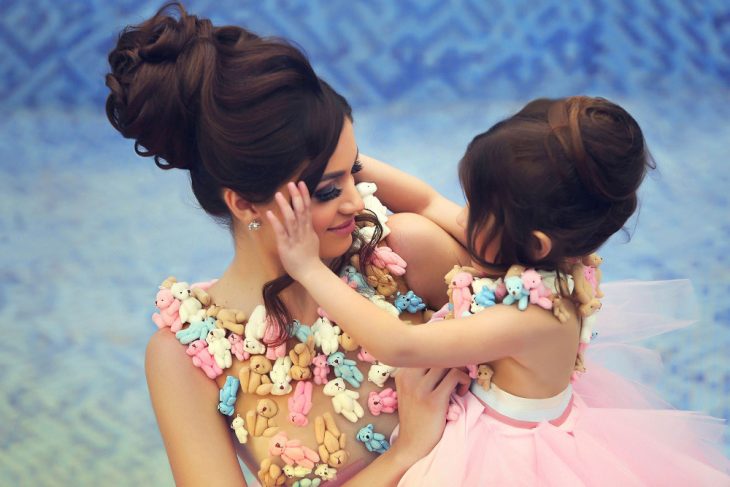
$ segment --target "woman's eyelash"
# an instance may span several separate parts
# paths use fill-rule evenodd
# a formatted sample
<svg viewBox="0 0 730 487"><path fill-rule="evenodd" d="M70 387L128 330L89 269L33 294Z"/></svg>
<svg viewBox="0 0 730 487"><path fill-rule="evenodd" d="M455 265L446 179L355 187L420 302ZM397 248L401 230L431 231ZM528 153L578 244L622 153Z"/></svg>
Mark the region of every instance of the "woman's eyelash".
<svg viewBox="0 0 730 487"><path fill-rule="evenodd" d="M342 189L338 187L333 185L325 188L314 193L315 198L322 202L329 201L336 198L340 196L342 192Z"/></svg>
<svg viewBox="0 0 730 487"><path fill-rule="evenodd" d="M351 170L351 174L354 174L360 172L363 168L363 167L362 163L358 160L356 160Z"/></svg>

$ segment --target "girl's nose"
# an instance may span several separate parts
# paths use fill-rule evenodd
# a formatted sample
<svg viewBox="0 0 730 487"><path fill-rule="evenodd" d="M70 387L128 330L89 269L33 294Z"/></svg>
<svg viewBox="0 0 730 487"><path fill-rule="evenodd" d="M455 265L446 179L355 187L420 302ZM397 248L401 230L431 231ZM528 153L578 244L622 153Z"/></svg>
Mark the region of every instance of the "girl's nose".
<svg viewBox="0 0 730 487"><path fill-rule="evenodd" d="M364 210L364 203L362 198L355 185L354 181L351 177L344 190L345 193L340 207L340 212L344 214L357 214Z"/></svg>

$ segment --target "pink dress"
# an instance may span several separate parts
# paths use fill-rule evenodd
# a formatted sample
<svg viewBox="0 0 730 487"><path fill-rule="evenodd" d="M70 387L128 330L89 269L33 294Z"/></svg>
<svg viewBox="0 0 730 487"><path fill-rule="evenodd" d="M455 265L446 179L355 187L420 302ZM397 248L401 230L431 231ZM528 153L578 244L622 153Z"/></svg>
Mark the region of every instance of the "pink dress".
<svg viewBox="0 0 730 487"><path fill-rule="evenodd" d="M719 448L724 426L724 421L697 413L675 410L635 379L612 372L608 368L640 371L643 376L655 376L660 365L657 354L629 343L692 323L692 289L687 281L627 282L606 285L602 311L598 313L595 325L598 337L586 352L586 371L560 394L547 399L527 399L514 396L494 385L487 391L474 382L470 393L463 397L453 396L462 411L458 420L447 423L443 437L430 454L412 466L401 479L399 486L550 486L561 487L584 486L730 486L730 464Z"/></svg>

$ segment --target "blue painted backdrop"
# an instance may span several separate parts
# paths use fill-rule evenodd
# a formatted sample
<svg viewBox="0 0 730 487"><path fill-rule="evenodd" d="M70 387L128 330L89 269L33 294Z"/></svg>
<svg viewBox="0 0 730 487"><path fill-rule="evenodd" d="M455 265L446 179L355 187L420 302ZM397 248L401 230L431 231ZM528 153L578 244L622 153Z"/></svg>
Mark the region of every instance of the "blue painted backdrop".
<svg viewBox="0 0 730 487"><path fill-rule="evenodd" d="M614 98L634 114L642 126L659 168L643 185L641 215L631 223L633 240L612 239L603 251L607 279L692 277L701 306L701 320L694 328L650 341L664 356L670 375L657 385L677 405L729 417L730 365L725 355L730 343L729 264L730 218L728 209L730 117L730 5L725 1L655 0L517 1L212 1L187 1L188 9L220 23L240 24L260 33L292 38L306 50L320 74L351 100L356 112L356 129L361 149L420 175L450 197L461 199L454 167L471 137L534 97L584 93ZM0 485L92 485L101 481L115 485L164 485L173 482L147 397L143 367L144 346L154 328L149 319L156 284L170 273L193 280L219 275L230 256L229 237L196 208L184 174L164 173L133 154L131 143L116 135L103 116L105 62L118 30L152 15L159 2L39 1L0 0L0 225L0 326L6 339L0 362Z"/></svg>

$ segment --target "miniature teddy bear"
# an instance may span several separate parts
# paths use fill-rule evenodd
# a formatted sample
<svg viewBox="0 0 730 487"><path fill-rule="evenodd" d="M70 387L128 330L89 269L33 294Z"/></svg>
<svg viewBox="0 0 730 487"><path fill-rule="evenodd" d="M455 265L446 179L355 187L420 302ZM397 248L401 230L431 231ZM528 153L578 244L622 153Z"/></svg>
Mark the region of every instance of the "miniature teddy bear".
<svg viewBox="0 0 730 487"><path fill-rule="evenodd" d="M243 364L239 371L239 377L241 389L245 393L257 393L258 388L263 385L271 384L270 378L267 374L271 371L272 367L271 361L261 355L253 355L249 361Z"/></svg>
<svg viewBox="0 0 730 487"><path fill-rule="evenodd" d="M186 345L196 340L205 340L211 330L216 329L215 320L212 318L207 318L202 321L193 321L187 328L179 330L176 334L176 338L181 342L179 343Z"/></svg>
<svg viewBox="0 0 730 487"><path fill-rule="evenodd" d="M529 292L524 289L522 281L519 276L511 276L505 277L504 282L508 293L504 298L501 304L509 305L516 303L520 311L524 311L527 307L529 298Z"/></svg>
<svg viewBox="0 0 730 487"><path fill-rule="evenodd" d="M291 367L291 359L287 356L277 358L270 371L269 376L271 383L261 385L256 389L256 393L260 395L265 395L269 394L276 395L286 395L292 391L292 387L290 383L292 379L289 375L289 371Z"/></svg>
<svg viewBox="0 0 730 487"><path fill-rule="evenodd" d="M177 280L175 276L169 276L160 284L159 289L165 288L169 289L171 288L173 284L177 282Z"/></svg>
<svg viewBox="0 0 730 487"><path fill-rule="evenodd" d="M209 378L214 379L222 373L222 370L208 351L208 345L205 340L196 340L191 343L186 350L187 355L191 356L193 364L197 367L201 368Z"/></svg>
<svg viewBox="0 0 730 487"><path fill-rule="evenodd" d="M347 419L354 423L365 414L361 405L356 401L359 397L359 393L347 389L343 378L339 377L331 380L323 387L323 393L332 398L333 407L336 413L341 414Z"/></svg>
<svg viewBox="0 0 730 487"><path fill-rule="evenodd" d="M375 248L373 253L370 259L370 263L382 269L386 269L394 276L401 276L405 274L407 265L406 261L403 259L389 247L385 246L380 246Z"/></svg>
<svg viewBox="0 0 730 487"><path fill-rule="evenodd" d="M388 218L387 213L387 209L374 194L377 190L377 184L370 182L361 182L356 185L356 188L360 194L363 200L364 208L375 214L383 230L382 237L383 239L389 235L390 231L386 224Z"/></svg>
<svg viewBox="0 0 730 487"><path fill-rule="evenodd" d="M375 391L370 391L368 398L368 409L373 416L378 416L382 413L394 413L397 409L397 393L391 388L386 388L379 392Z"/></svg>
<svg viewBox="0 0 730 487"><path fill-rule="evenodd" d="M228 416L232 415L234 411L234 407L239 386L239 380L232 376L227 376L224 386L219 393L219 401L218 410L223 414Z"/></svg>
<svg viewBox="0 0 730 487"><path fill-rule="evenodd" d="M342 270L340 276L343 281L360 294L369 297L375 294L374 290L368 283L366 277L359 273L355 267L351 265L348 265Z"/></svg>
<svg viewBox="0 0 730 487"><path fill-rule="evenodd" d="M473 313L479 312L488 307L496 305L496 297L494 291L487 285L481 285L475 292L472 297L472 302L469 310Z"/></svg>
<svg viewBox="0 0 730 487"><path fill-rule="evenodd" d="M380 454L384 453L389 449L390 445L383 434L374 431L374 425L371 423L359 430L356 436L357 440L362 442L370 452L375 452Z"/></svg>
<svg viewBox="0 0 730 487"><path fill-rule="evenodd" d="M331 467L339 467L345 464L349 458L349 453L345 450L346 444L346 435L339 430L331 414L327 412L320 416L315 417L315 436L318 446L318 451L321 460ZM325 479L327 477L317 472L319 467L315 470L315 474ZM335 474L337 470L331 469Z"/></svg>
<svg viewBox="0 0 730 487"><path fill-rule="evenodd" d="M216 362L221 369L229 368L232 363L232 357L230 352L231 344L229 340L225 336L225 330L220 328L215 328L209 332L206 338L209 353L213 356Z"/></svg>
<svg viewBox="0 0 730 487"><path fill-rule="evenodd" d="M182 324L188 323L192 321L202 321L205 317L205 312L202 308L201 302L193 296L193 292L190 288L187 282L177 282L171 285L171 291L174 297L180 301L179 314L180 320Z"/></svg>
<svg viewBox="0 0 730 487"><path fill-rule="evenodd" d="M377 295L380 295L386 298L391 298L399 291L399 285L387 269L377 267L371 263L367 263L364 267L367 284L376 291ZM360 262L359 255L355 254L350 259L351 263L356 269L360 269ZM372 299L372 295L368 297Z"/></svg>
<svg viewBox="0 0 730 487"><path fill-rule="evenodd" d="M287 478L280 467L277 464L273 463L271 458L264 458L260 464L259 470L257 473L258 479L260 480L262 487L277 487L285 484Z"/></svg>
<svg viewBox="0 0 730 487"><path fill-rule="evenodd" d="M286 464L283 468L284 473L289 479L296 478L301 478L312 473L312 469L308 468L298 465L297 466L293 465Z"/></svg>
<svg viewBox="0 0 730 487"><path fill-rule="evenodd" d="M244 350L244 344L242 336L232 333L227 337L231 345L231 353L240 361L247 360L250 358L250 354Z"/></svg>
<svg viewBox="0 0 730 487"><path fill-rule="evenodd" d="M351 336L347 332L342 332L338 338L339 343L342 349L346 351L355 351L359 346Z"/></svg>
<svg viewBox="0 0 730 487"><path fill-rule="evenodd" d="M206 310L206 316L216 318L216 325L220 328L226 329L237 335L244 335L244 325L246 321L246 315L244 311L233 309L226 309L213 305Z"/></svg>
<svg viewBox="0 0 730 487"><path fill-rule="evenodd" d="M448 288L451 290L451 301L453 305L454 318L459 318L470 315L469 309L471 305L471 295L470 286L475 278L470 273L466 272L457 272L452 278Z"/></svg>
<svg viewBox="0 0 730 487"><path fill-rule="evenodd" d="M368 374L368 381L374 383L379 387L383 387L385 383L396 369L396 368L381 363L371 364Z"/></svg>
<svg viewBox="0 0 730 487"><path fill-rule="evenodd" d="M477 379L476 377L477 382L483 389L488 390L491 385L491 380L494 373L492 367L487 364L480 364L478 367Z"/></svg>
<svg viewBox="0 0 730 487"><path fill-rule="evenodd" d="M273 360L286 356L286 342L280 340L281 337L279 328L269 323L266 327L264 334L261 341L266 347L266 357Z"/></svg>
<svg viewBox="0 0 730 487"><path fill-rule="evenodd" d="M293 395L288 398L288 402L289 414L288 418L291 423L301 427L308 425L308 420L307 416L312 407L312 383L309 381L301 381L298 382Z"/></svg>
<svg viewBox="0 0 730 487"><path fill-rule="evenodd" d="M394 305L387 301L383 296L379 295L375 295L370 298L370 301L380 308L384 310L390 314L396 317L400 316L400 311Z"/></svg>
<svg viewBox="0 0 730 487"><path fill-rule="evenodd" d="M319 385L326 384L328 380L329 366L327 362L327 356L323 354L320 354L313 358L314 371L313 369L314 378L314 382Z"/></svg>
<svg viewBox="0 0 730 487"><path fill-rule="evenodd" d="M583 257L581 261L584 266L584 273L586 280L590 283L593 288L595 297L597 298L601 298L605 295L600 289L600 284L602 277L602 272L599 268L603 261L603 258L596 253L589 254L590 255Z"/></svg>
<svg viewBox="0 0 730 487"><path fill-rule="evenodd" d="M265 307L262 305L257 305L249 318L244 330L245 339L244 340L244 350L252 355L256 355L265 353L267 347L261 341L265 334L268 323Z"/></svg>
<svg viewBox="0 0 730 487"><path fill-rule="evenodd" d="M289 440L286 432L281 431L269 439L269 454L275 456L280 456L285 463L289 465L295 465L310 469L314 468L316 462L320 460L319 456L314 450L302 445L301 441L296 439Z"/></svg>
<svg viewBox="0 0 730 487"><path fill-rule="evenodd" d="M402 312L406 311L410 313L415 313L422 310L426 307L421 298L416 295L411 289L405 294L397 293L394 304L396 308Z"/></svg>
<svg viewBox="0 0 730 487"><path fill-rule="evenodd" d="M243 444L247 443L248 436L248 432L245 428L243 417L242 419L240 415L237 415L235 419L232 422L230 426L234 431L239 443Z"/></svg>
<svg viewBox="0 0 730 487"><path fill-rule="evenodd" d="M341 332L339 326L333 325L326 317L319 317L311 327L316 346L320 348L325 355L329 355L336 352L339 346L339 342L338 337Z"/></svg>
<svg viewBox="0 0 730 487"><path fill-rule="evenodd" d="M296 481L292 484L292 487L319 487L322 481L321 478L316 477L312 479L308 478L303 478Z"/></svg>
<svg viewBox="0 0 730 487"><path fill-rule="evenodd" d="M327 363L332 366L336 377L340 377L349 383L354 387L359 388L364 376L357 367L356 362L350 359L346 359L343 352L336 352L327 357Z"/></svg>
<svg viewBox="0 0 730 487"><path fill-rule="evenodd" d="M256 409L247 411L246 416L246 428L251 436L258 437L264 436L268 437L274 435L278 430L277 424L274 418L278 413L278 406L273 400L265 398L258 401Z"/></svg>
<svg viewBox="0 0 730 487"><path fill-rule="evenodd" d="M306 342L297 344L289 352L289 357L293 363L289 373L292 379L301 381L310 379L312 376L312 372L310 368L315 352L314 337L310 335L307 339Z"/></svg>
<svg viewBox="0 0 730 487"><path fill-rule="evenodd" d="M317 476L323 480L332 480L336 478L337 470L330 465L322 464L318 464L314 472Z"/></svg>
<svg viewBox="0 0 730 487"><path fill-rule="evenodd" d="M586 278L584 268L586 267L580 262L573 265L570 273L573 277L574 287L573 294L579 302L578 310L580 315L585 319L601 308L601 304L600 300L596 298L592 284Z"/></svg>
<svg viewBox="0 0 730 487"><path fill-rule="evenodd" d="M534 269L527 269L522 273L521 277L524 289L529 293L529 304L535 304L547 310L551 310L553 305L552 298L552 293L545 285L542 281L541 275Z"/></svg>
<svg viewBox="0 0 730 487"><path fill-rule="evenodd" d="M373 364L377 361L376 360L374 356L368 352L365 348L361 347L359 353L358 351L357 357L360 361L367 362Z"/></svg>
<svg viewBox="0 0 730 487"><path fill-rule="evenodd" d="M182 327L182 323L179 316L180 301L175 299L170 289L161 287L158 292L156 297L155 304L160 312L152 314L152 319L158 328L169 327L172 332L178 332Z"/></svg>

